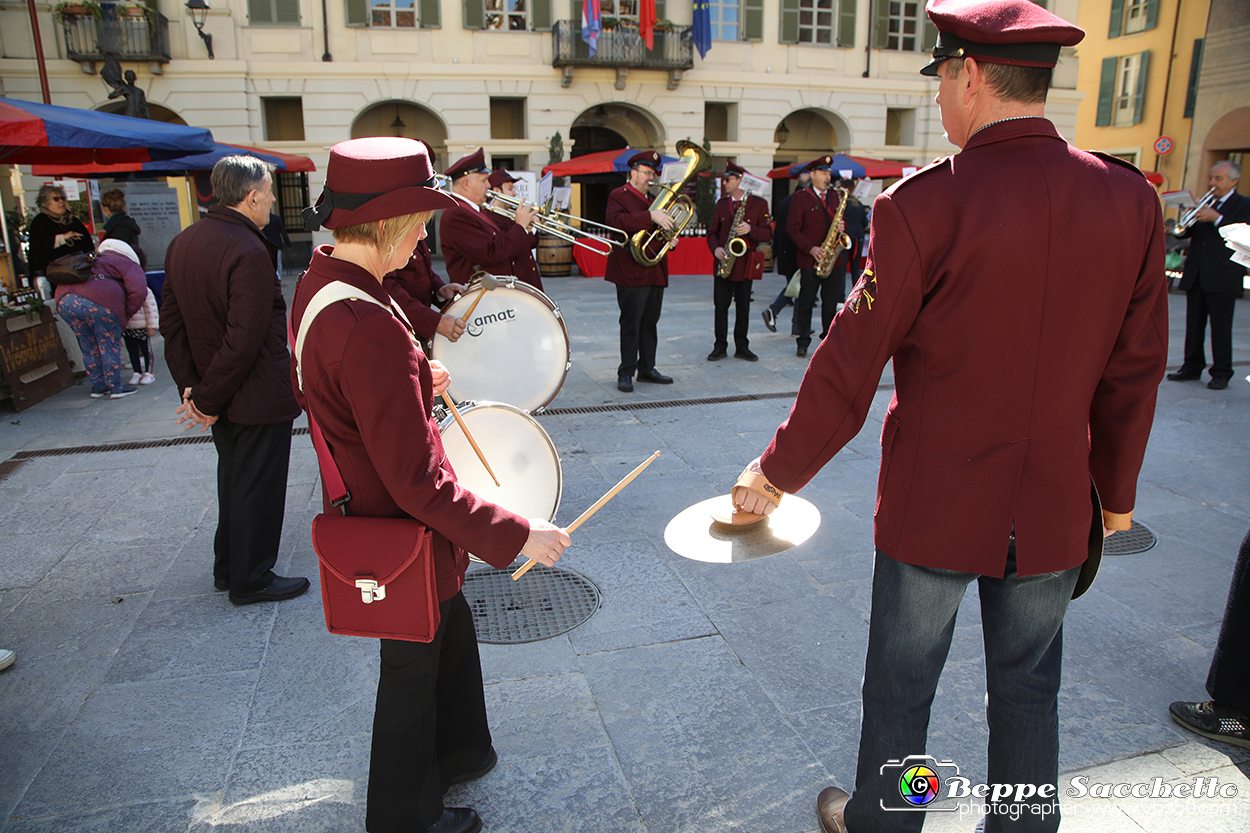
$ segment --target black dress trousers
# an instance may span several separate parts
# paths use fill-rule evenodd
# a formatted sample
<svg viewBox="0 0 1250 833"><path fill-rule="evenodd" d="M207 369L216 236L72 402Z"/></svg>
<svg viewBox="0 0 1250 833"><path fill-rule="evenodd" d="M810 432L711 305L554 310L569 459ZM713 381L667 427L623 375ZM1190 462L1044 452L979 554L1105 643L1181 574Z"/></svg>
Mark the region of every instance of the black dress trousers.
<svg viewBox="0 0 1250 833"><path fill-rule="evenodd" d="M621 364L618 368L618 376L633 376L636 370L645 371L654 371L658 339L658 323L662 310L664 287L655 285L633 286L616 285L619 310Z"/></svg>
<svg viewBox="0 0 1250 833"><path fill-rule="evenodd" d="M492 744L487 718L480 661L472 614L462 592L440 604L440 623L434 639L428 643L381 639L381 666L374 718L367 801L366 828L369 833L408 833L423 831L438 821L443 809L441 783L478 769L488 755Z"/></svg>
<svg viewBox="0 0 1250 833"><path fill-rule="evenodd" d="M1220 633L1206 684L1207 690L1215 702L1246 715L1250 715L1250 531L1240 546Z"/></svg>
<svg viewBox="0 0 1250 833"><path fill-rule="evenodd" d="M735 308L734 340L736 349L740 351L749 349L748 328L752 280L732 281L714 275L714 347L727 350L728 326L728 312L731 300Z"/></svg>
<svg viewBox="0 0 1250 833"><path fill-rule="evenodd" d="M283 522L293 421L259 425L234 424L223 416L210 428L218 456L218 484L219 518L214 543L214 579L229 582L231 592L237 596L262 590L273 581Z"/></svg>
<svg viewBox="0 0 1250 833"><path fill-rule="evenodd" d="M811 323L817 295L819 292L821 304L821 339L826 335L837 312L837 304L844 300L841 296L844 285L844 268L841 272L835 263L834 273L823 279L818 276L814 268L806 268L801 270L800 292L795 305L793 328L796 334L796 342L799 347L806 348L811 344Z"/></svg>
<svg viewBox="0 0 1250 833"><path fill-rule="evenodd" d="M1205 354L1206 324L1210 320L1211 330L1212 362L1210 368L1210 377L1229 381L1233 376L1232 357L1232 327L1238 292L1208 292L1196 286L1187 291L1186 320L1183 372L1200 373L1206 366Z"/></svg>

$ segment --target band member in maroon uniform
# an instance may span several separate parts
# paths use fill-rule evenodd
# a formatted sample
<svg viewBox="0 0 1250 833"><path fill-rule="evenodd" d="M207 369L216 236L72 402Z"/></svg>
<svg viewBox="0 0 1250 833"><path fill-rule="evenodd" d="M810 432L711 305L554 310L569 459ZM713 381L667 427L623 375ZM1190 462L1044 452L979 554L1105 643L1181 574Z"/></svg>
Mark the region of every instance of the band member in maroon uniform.
<svg viewBox="0 0 1250 833"><path fill-rule="evenodd" d="M801 275L800 292L795 304L793 327L796 334L796 356L806 356L811 340L811 319L817 293L821 296L822 339L827 333L841 299L845 255L840 256L829 278L823 279L815 272L816 261L824 254L824 243L840 200L838 194L830 189L832 157L824 156L809 163L805 170L811 174L811 187L797 192L793 196L787 218L787 233L793 242Z"/></svg>
<svg viewBox="0 0 1250 833"><path fill-rule="evenodd" d="M437 333L455 342L465 331L465 323L454 316L440 312L441 302L451 300L467 290L463 284L447 283L433 271L430 251L423 238L406 264L386 275L383 282L384 288L408 317L417 335L428 341Z"/></svg>
<svg viewBox="0 0 1250 833"><path fill-rule="evenodd" d="M439 228L449 277L457 283L468 285L476 267L495 275L511 275L541 290L542 284L531 250L534 244L531 226L537 208L525 204L517 208L515 220L503 227L496 225L487 209L483 207L489 187L489 170L486 165L483 149L479 149L453 165L445 173L452 181L452 196L456 198L456 205L444 211Z"/></svg>
<svg viewBox="0 0 1250 833"><path fill-rule="evenodd" d="M1078 44L1085 32L1028 0L930 0L927 12L939 31L932 62L921 72L938 77L937 101L948 140L961 151L894 185L875 200L866 269L810 363L787 421L733 491L746 511L771 512L775 494L802 489L863 426L885 364L892 360L895 389L885 417L874 529L876 548L855 795L830 786L816 800L823 831L920 831L926 815L905 799L899 788L905 765L925 752L930 711L968 585L977 582L986 671L988 742L986 785L1032 785L1036 794L986 799L985 833L1049 833L1058 829L1059 693L1064 619L1070 600L1092 581L1104 533L1130 528L1139 476L1167 357L1167 287L1163 272L1163 225L1158 197L1138 169L1111 156L1075 150L1044 116L1046 96L1061 47Z"/></svg>
<svg viewBox="0 0 1250 833"><path fill-rule="evenodd" d="M714 348L707 360L714 361L727 356L728 309L732 299L735 306L735 357L756 362L758 358L749 348L748 327L752 281L762 278L764 257L757 249L759 243L771 240L773 232L766 202L760 197L746 194L740 186L746 170L733 162L728 162L723 179L726 196L719 201L707 233L707 242L715 257L714 275L715 337ZM729 276L721 277L721 265L730 254L727 248L736 237L746 242L747 251L735 258ZM733 221L741 208L743 213L741 222L733 226Z"/></svg>
<svg viewBox="0 0 1250 833"><path fill-rule="evenodd" d="M670 385L674 379L657 371L655 364L658 341L657 324L661 315L664 289L668 284L668 267L667 256L654 266L639 265L626 247L612 247L607 260L605 280L616 285L619 310L621 364L618 368L618 390L632 393L635 370L639 381ZM651 200L646 195L661 167L660 155L652 150L631 156L627 183L611 192L608 199L605 222L631 236L638 231L673 228L675 221L664 211L650 209Z"/></svg>
<svg viewBox="0 0 1250 833"><path fill-rule="evenodd" d="M510 198L516 196L515 182L520 181L511 175L507 170L498 169L491 172L488 177L489 192L497 193ZM505 230L513 221L503 214L492 211L486 215L496 223L500 228ZM531 243L536 246L536 239Z"/></svg>

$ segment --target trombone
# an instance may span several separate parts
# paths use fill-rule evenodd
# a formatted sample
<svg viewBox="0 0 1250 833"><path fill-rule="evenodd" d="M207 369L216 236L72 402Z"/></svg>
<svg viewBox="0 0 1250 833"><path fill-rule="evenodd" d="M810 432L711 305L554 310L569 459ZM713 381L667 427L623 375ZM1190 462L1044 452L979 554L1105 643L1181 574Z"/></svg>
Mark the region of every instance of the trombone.
<svg viewBox="0 0 1250 833"><path fill-rule="evenodd" d="M624 246L624 241L582 230L568 221L576 221L581 224L598 228L608 233L626 237L623 230L555 210L550 200L544 205L538 207L532 222L532 229L572 243L599 254L606 254L604 249L591 245L588 240L602 241L610 246ZM520 198L503 194L497 191L489 191L483 208L515 221L517 211L525 202Z"/></svg>

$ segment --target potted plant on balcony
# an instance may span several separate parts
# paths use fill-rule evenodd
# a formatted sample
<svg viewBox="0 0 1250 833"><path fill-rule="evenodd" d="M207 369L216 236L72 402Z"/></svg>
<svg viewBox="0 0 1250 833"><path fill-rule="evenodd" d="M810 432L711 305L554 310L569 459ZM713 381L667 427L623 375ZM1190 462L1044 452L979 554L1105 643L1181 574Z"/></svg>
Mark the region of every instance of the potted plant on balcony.
<svg viewBox="0 0 1250 833"><path fill-rule="evenodd" d="M54 15L60 19L71 17L88 17L98 18L102 17L102 7L94 0L63 0L53 8Z"/></svg>
<svg viewBox="0 0 1250 833"><path fill-rule="evenodd" d="M148 13L148 6L140 2L125 2L119 3L115 6L117 16L142 17Z"/></svg>

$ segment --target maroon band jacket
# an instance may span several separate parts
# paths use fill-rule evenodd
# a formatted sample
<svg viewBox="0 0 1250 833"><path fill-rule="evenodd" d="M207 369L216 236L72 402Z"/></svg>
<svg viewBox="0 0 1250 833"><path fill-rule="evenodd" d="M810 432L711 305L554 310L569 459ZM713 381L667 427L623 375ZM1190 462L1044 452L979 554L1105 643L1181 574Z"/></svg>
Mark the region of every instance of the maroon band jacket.
<svg viewBox="0 0 1250 833"><path fill-rule="evenodd" d="M511 221L505 229L496 225L489 215L494 213L474 206L455 194L459 205L444 210L439 227L442 248L451 281L468 286L476 266L494 275L511 275L541 290L542 285L531 249L535 244L535 237Z"/></svg>
<svg viewBox="0 0 1250 833"><path fill-rule="evenodd" d="M1071 148L1046 118L1026 118L989 125L973 135L964 150L894 185L875 200L866 270L811 360L793 408L761 459L765 475L782 491L798 491L862 428L886 361L893 360L895 391L885 418L874 530L877 549L903 563L996 576L1004 574L1008 541L1014 527L1020 576L1072 568L1086 560L1092 517L1091 477L1108 512L1131 513L1167 352L1167 286L1163 271L1163 228L1158 198L1139 171L1123 162Z"/></svg>
<svg viewBox="0 0 1250 833"><path fill-rule="evenodd" d="M605 224L621 229L631 238L638 231L657 229L649 213L651 200L628 183L610 192L607 204ZM668 286L669 269L667 255L655 266L645 267L635 261L627 246L612 247L607 259L605 280L621 286Z"/></svg>
<svg viewBox="0 0 1250 833"><path fill-rule="evenodd" d="M443 315L435 305L439 298L438 291L447 284L432 269L431 255L425 240L421 240L407 264L385 276L383 286L387 292L408 317L417 335L426 340L432 338Z"/></svg>
<svg viewBox="0 0 1250 833"><path fill-rule="evenodd" d="M815 260L810 253L811 248L823 245L840 200L838 193L832 188L826 189L823 201L814 188L804 188L793 195L787 217L786 230L795 247L797 264L800 269L814 268ZM839 256L840 260L844 258L844 254Z"/></svg>
<svg viewBox="0 0 1250 833"><path fill-rule="evenodd" d="M736 259L733 269L728 279L732 281L759 280L763 272L763 256L757 253L758 244L772 240L773 232L766 201L757 196L745 194L746 208L742 219L752 226L746 238L748 253ZM736 236L733 231L732 222L738 206L732 197L725 197L718 202L711 222L708 228L707 241L709 248L714 254L716 249L725 245ZM717 261L713 268L715 272Z"/></svg>

